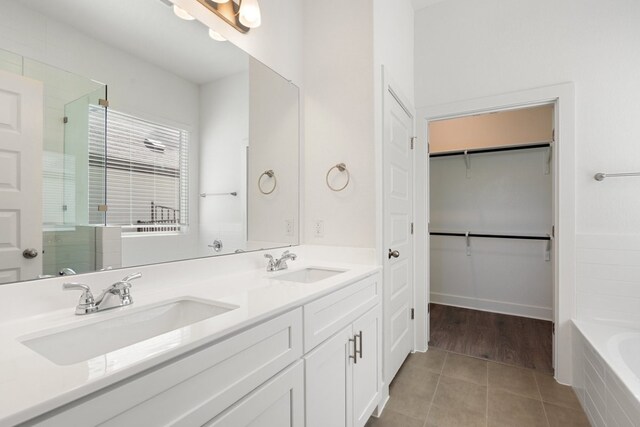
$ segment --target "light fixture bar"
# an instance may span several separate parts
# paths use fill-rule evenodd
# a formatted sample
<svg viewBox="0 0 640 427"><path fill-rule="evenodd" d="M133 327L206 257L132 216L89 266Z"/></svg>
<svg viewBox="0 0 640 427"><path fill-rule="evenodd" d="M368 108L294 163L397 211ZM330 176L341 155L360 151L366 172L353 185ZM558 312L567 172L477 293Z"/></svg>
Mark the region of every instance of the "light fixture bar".
<svg viewBox="0 0 640 427"><path fill-rule="evenodd" d="M214 13L238 31L242 33L247 33L250 29L250 28L242 24L239 19L239 12L240 6L232 0L221 4L211 0L196 0L201 4Z"/></svg>

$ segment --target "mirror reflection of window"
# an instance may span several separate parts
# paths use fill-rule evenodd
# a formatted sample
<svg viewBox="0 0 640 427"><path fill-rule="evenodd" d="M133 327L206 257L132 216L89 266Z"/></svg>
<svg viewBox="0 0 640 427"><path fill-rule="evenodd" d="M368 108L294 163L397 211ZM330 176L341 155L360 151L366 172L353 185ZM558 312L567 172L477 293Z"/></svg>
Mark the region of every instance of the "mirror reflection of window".
<svg viewBox="0 0 640 427"><path fill-rule="evenodd" d="M101 224L102 220L98 206L106 193L106 225L119 225L124 232L150 233L157 232L179 232L188 225L189 194L188 189L189 164L188 159L189 131L145 120L110 109L108 113L106 137L106 149L102 136L104 107L92 105L89 109L89 176L94 178L89 182L90 224ZM102 179L103 171L106 167L106 178Z"/></svg>

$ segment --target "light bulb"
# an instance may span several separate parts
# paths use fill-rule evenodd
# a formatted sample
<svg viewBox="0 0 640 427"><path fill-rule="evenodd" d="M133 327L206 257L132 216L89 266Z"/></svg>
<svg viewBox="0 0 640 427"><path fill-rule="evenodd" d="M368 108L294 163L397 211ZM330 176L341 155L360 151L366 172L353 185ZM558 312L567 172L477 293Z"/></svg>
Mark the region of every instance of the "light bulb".
<svg viewBox="0 0 640 427"><path fill-rule="evenodd" d="M209 29L209 35L213 40L220 41L226 41L227 39L221 35L221 34L216 31L212 30L214 29Z"/></svg>
<svg viewBox="0 0 640 427"><path fill-rule="evenodd" d="M214 2L220 4L226 3L230 0L211 0Z"/></svg>
<svg viewBox="0 0 640 427"><path fill-rule="evenodd" d="M186 20L190 21L196 19L183 9L176 5L173 5L173 10L175 15L184 20Z"/></svg>
<svg viewBox="0 0 640 427"><path fill-rule="evenodd" d="M255 28L261 26L261 14L259 5L257 0L242 0L240 7L239 14L239 19L240 23L249 28Z"/></svg>

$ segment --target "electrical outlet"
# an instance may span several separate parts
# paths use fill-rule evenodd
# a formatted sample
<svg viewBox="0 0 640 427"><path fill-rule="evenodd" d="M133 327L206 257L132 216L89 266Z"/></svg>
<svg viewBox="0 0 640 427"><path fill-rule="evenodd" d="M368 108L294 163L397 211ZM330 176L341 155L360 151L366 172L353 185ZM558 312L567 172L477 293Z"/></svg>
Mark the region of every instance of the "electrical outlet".
<svg viewBox="0 0 640 427"><path fill-rule="evenodd" d="M294 220L290 219L286 219L288 220L285 220L285 230L286 236L293 236L294 234Z"/></svg>
<svg viewBox="0 0 640 427"><path fill-rule="evenodd" d="M320 220L315 220L314 225L314 236L317 237L324 237L324 221Z"/></svg>

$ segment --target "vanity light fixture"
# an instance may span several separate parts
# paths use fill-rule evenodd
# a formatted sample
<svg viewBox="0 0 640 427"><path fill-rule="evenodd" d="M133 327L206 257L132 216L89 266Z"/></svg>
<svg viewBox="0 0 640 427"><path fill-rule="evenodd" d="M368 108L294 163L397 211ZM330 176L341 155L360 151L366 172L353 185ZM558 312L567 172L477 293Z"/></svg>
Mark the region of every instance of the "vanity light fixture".
<svg viewBox="0 0 640 427"><path fill-rule="evenodd" d="M241 33L247 33L250 29L259 27L261 24L261 14L258 0L197 0L197 1Z"/></svg>
<svg viewBox="0 0 640 427"><path fill-rule="evenodd" d="M259 5L257 0L241 0L240 4L239 17L240 22L244 25L249 28L258 28L261 24L261 14Z"/></svg>
<svg viewBox="0 0 640 427"><path fill-rule="evenodd" d="M196 19L183 9L177 5L173 4L173 11L175 15L184 20L190 21Z"/></svg>
<svg viewBox="0 0 640 427"><path fill-rule="evenodd" d="M224 42L222 41L227 41L227 39L219 33L216 31L212 29L209 29L209 36L214 40Z"/></svg>

